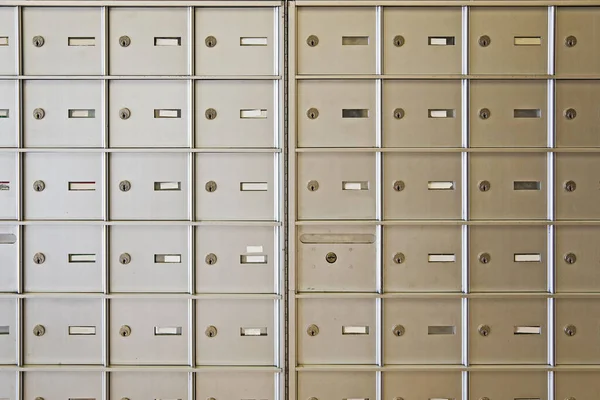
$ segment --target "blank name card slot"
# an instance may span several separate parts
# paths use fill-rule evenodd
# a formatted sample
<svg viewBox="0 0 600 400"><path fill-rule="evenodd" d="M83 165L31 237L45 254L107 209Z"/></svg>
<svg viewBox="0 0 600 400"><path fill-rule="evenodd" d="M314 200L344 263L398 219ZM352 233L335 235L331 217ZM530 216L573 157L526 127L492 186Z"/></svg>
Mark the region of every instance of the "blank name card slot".
<svg viewBox="0 0 600 400"><path fill-rule="evenodd" d="M95 37L69 37L68 40L68 46L94 46L96 45L96 41Z"/></svg>
<svg viewBox="0 0 600 400"><path fill-rule="evenodd" d="M181 46L181 37L155 37L154 40L154 46Z"/></svg>
<svg viewBox="0 0 600 400"><path fill-rule="evenodd" d="M68 257L68 262L71 263L95 263L96 261L96 255L94 254L69 254Z"/></svg>

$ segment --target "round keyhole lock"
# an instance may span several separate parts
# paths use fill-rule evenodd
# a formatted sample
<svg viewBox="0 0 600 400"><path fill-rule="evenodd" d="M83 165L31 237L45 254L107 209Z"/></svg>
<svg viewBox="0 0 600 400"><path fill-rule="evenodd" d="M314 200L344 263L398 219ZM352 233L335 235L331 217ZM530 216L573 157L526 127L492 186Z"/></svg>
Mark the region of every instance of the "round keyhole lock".
<svg viewBox="0 0 600 400"><path fill-rule="evenodd" d="M310 180L307 185L307 189L310 191L317 191L319 188L319 183L315 180Z"/></svg>
<svg viewBox="0 0 600 400"><path fill-rule="evenodd" d="M120 191L124 192L128 192L131 188L131 184L130 181L126 180L124 180L119 183L119 187Z"/></svg>
<svg viewBox="0 0 600 400"><path fill-rule="evenodd" d="M334 252L330 252L328 253L327 253L325 258L327 262L331 264L336 262L337 260L337 256Z"/></svg>
<svg viewBox="0 0 600 400"><path fill-rule="evenodd" d="M393 112L393 115L395 119L401 119L405 116L405 112L404 109L400 108L396 108Z"/></svg>
<svg viewBox="0 0 600 400"><path fill-rule="evenodd" d="M400 397L394 397L393 400L404 400L404 398Z"/></svg>
<svg viewBox="0 0 600 400"><path fill-rule="evenodd" d="M205 189L206 191L211 193L216 191L217 190L217 186L216 182L212 181L208 181L205 185Z"/></svg>
<svg viewBox="0 0 600 400"><path fill-rule="evenodd" d="M33 112L33 118L37 120L40 120L44 118L45 116L45 111L41 108L35 108Z"/></svg>
<svg viewBox="0 0 600 400"><path fill-rule="evenodd" d="M206 119L211 120L212 120L216 119L217 115L217 111L216 110L212 108L208 108L205 112L205 115Z"/></svg>
<svg viewBox="0 0 600 400"><path fill-rule="evenodd" d="M319 334L319 329L317 325L311 324L307 329L307 334L310 336L315 336Z"/></svg>
<svg viewBox="0 0 600 400"><path fill-rule="evenodd" d="M394 253L393 259L394 263L398 264L402 264L405 260L405 256L403 253L399 252L395 254Z"/></svg>
<svg viewBox="0 0 600 400"><path fill-rule="evenodd" d="M566 47L572 47L576 46L577 42L577 38L576 37L571 35L571 36L566 37L565 42Z"/></svg>
<svg viewBox="0 0 600 400"><path fill-rule="evenodd" d="M211 325L212 326L208 326L205 331L205 335L210 338L215 337L217 334L217 329L216 327Z"/></svg>
<svg viewBox="0 0 600 400"><path fill-rule="evenodd" d="M402 181L398 180L393 183L393 188L394 190L400 192L398 191L403 191L405 188L405 183Z"/></svg>
<svg viewBox="0 0 600 400"><path fill-rule="evenodd" d="M576 184L574 181L570 180L566 182L565 181L564 187L567 192L572 192L576 190Z"/></svg>
<svg viewBox="0 0 600 400"><path fill-rule="evenodd" d="M478 187L480 191L485 192L489 191L491 187L491 185L489 181L484 180L479 182Z"/></svg>
<svg viewBox="0 0 600 400"><path fill-rule="evenodd" d="M46 259L46 258L44 254L40 252L37 252L33 257L33 262L38 265L40 265L44 263Z"/></svg>
<svg viewBox="0 0 600 400"><path fill-rule="evenodd" d="M565 110L564 115L567 120L572 120L576 118L577 114L576 110L572 108L568 108L570 109Z"/></svg>
<svg viewBox="0 0 600 400"><path fill-rule="evenodd" d="M122 47L126 47L130 46L131 42L131 41L130 37L126 36L121 36L119 39L119 45Z"/></svg>
<svg viewBox="0 0 600 400"><path fill-rule="evenodd" d="M396 35L393 39L393 43L395 47L400 47L404 45L405 41L404 37L400 35Z"/></svg>
<svg viewBox="0 0 600 400"><path fill-rule="evenodd" d="M403 336L405 332L405 330L404 326L400 325L395 325L392 329L393 334L398 337Z"/></svg>
<svg viewBox="0 0 600 400"><path fill-rule="evenodd" d="M491 257L489 253L481 253L480 255L479 253L478 259L481 264L487 264L491 261Z"/></svg>
<svg viewBox="0 0 600 400"><path fill-rule="evenodd" d="M567 397L569 398L565 398L565 400L576 400L576 398L574 397Z"/></svg>
<svg viewBox="0 0 600 400"><path fill-rule="evenodd" d="M315 397L311 397L307 400L317 400L319 399Z"/></svg>
<svg viewBox="0 0 600 400"><path fill-rule="evenodd" d="M490 110L486 108L484 108L479 111L479 117L484 120L486 120L490 118L491 114Z"/></svg>
<svg viewBox="0 0 600 400"><path fill-rule="evenodd" d="M131 329L128 325L124 325L120 327L119 332L120 336L125 337L127 337L131 335Z"/></svg>
<svg viewBox="0 0 600 400"><path fill-rule="evenodd" d="M564 332L567 336L573 336L575 335L577 330L575 326L570 324L566 326L563 328Z"/></svg>
<svg viewBox="0 0 600 400"><path fill-rule="evenodd" d="M482 397L478 400L491 400L487 397Z"/></svg>
<svg viewBox="0 0 600 400"><path fill-rule="evenodd" d="M205 259L205 263L209 265L213 265L216 264L217 260L217 256L213 253L210 253L206 255Z"/></svg>
<svg viewBox="0 0 600 400"><path fill-rule="evenodd" d="M213 397L209 397L205 400L215 400L217 399Z"/></svg>
<svg viewBox="0 0 600 400"><path fill-rule="evenodd" d="M205 38L205 43L207 47L211 48L215 47L217 43L217 39L213 36L209 36Z"/></svg>
<svg viewBox="0 0 600 400"><path fill-rule="evenodd" d="M45 327L42 325L37 324L33 329L33 334L36 336L43 336L45 333Z"/></svg>
<svg viewBox="0 0 600 400"><path fill-rule="evenodd" d="M130 399L126 397L122 397L121 400L130 400Z"/></svg>
<svg viewBox="0 0 600 400"><path fill-rule="evenodd" d="M119 261L122 265L126 265L130 263L131 261L131 257L129 253L124 253L119 256Z"/></svg>
<svg viewBox="0 0 600 400"><path fill-rule="evenodd" d="M568 264L575 264L577 259L575 254L573 253L566 253L564 257L564 261Z"/></svg>
<svg viewBox="0 0 600 400"><path fill-rule="evenodd" d="M45 44L45 40L43 36L34 36L32 40L33 45L36 47L41 47Z"/></svg>
<svg viewBox="0 0 600 400"><path fill-rule="evenodd" d="M310 108L307 112L307 117L312 120L316 119L319 117L319 113L318 109L314 108Z"/></svg>
<svg viewBox="0 0 600 400"><path fill-rule="evenodd" d="M485 35L484 35L479 38L478 42L481 47L488 47L491 43L491 39L489 36Z"/></svg>
<svg viewBox="0 0 600 400"><path fill-rule="evenodd" d="M40 180L38 180L33 183L33 190L37 192L41 192L45 190L45 185L44 181Z"/></svg>
<svg viewBox="0 0 600 400"><path fill-rule="evenodd" d="M480 335L486 337L490 334L491 330L491 328L487 325L481 325L478 327L478 331Z"/></svg>
<svg viewBox="0 0 600 400"><path fill-rule="evenodd" d="M307 39L307 43L310 47L314 47L318 45L319 44L319 40L317 36L313 35L310 35Z"/></svg>
<svg viewBox="0 0 600 400"><path fill-rule="evenodd" d="M46 400L42 397L36 397L35 400Z"/></svg>
<svg viewBox="0 0 600 400"><path fill-rule="evenodd" d="M130 109L126 108L123 108L119 110L119 115L120 119L125 120L129 119L131 117L131 113Z"/></svg>

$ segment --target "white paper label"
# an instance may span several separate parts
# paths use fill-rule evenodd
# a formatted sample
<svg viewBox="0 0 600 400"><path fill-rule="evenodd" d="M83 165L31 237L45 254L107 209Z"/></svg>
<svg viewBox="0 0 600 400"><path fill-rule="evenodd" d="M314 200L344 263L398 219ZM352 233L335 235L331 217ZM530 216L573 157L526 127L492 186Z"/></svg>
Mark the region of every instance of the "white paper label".
<svg viewBox="0 0 600 400"><path fill-rule="evenodd" d="M0 46L8 46L9 44L9 38L7 37L0 37Z"/></svg>
<svg viewBox="0 0 600 400"><path fill-rule="evenodd" d="M154 336L171 335L182 335L182 328L180 327L154 327Z"/></svg>
<svg viewBox="0 0 600 400"><path fill-rule="evenodd" d="M522 254L514 254L514 261L517 262L541 262L541 254L537 253L524 253Z"/></svg>
<svg viewBox="0 0 600 400"><path fill-rule="evenodd" d="M155 254L154 257L155 263L181 263L181 255L179 254Z"/></svg>
<svg viewBox="0 0 600 400"><path fill-rule="evenodd" d="M428 190L454 190L454 182L450 181L429 181L428 184Z"/></svg>
<svg viewBox="0 0 600 400"><path fill-rule="evenodd" d="M94 254L69 254L68 257L69 263L95 263L96 261L96 255Z"/></svg>
<svg viewBox="0 0 600 400"><path fill-rule="evenodd" d="M244 109L240 110L240 118L245 119L266 119L267 117L267 110L265 109Z"/></svg>
<svg viewBox="0 0 600 400"><path fill-rule="evenodd" d="M343 326L342 329L342 334L345 335L364 335L369 334L369 327L367 326Z"/></svg>
<svg viewBox="0 0 600 400"><path fill-rule="evenodd" d="M69 191L95 191L96 189L96 182L70 182L69 181L68 186Z"/></svg>
<svg viewBox="0 0 600 400"><path fill-rule="evenodd" d="M536 334L538 335L542 333L541 327L537 326L515 326L514 329L514 333L515 335L520 334Z"/></svg>
<svg viewBox="0 0 600 400"><path fill-rule="evenodd" d="M68 331L69 335L96 335L96 327L94 326L69 326Z"/></svg>
<svg viewBox="0 0 600 400"><path fill-rule="evenodd" d="M266 37L240 37L240 46L267 46L268 42Z"/></svg>
<svg viewBox="0 0 600 400"><path fill-rule="evenodd" d="M268 189L268 183L266 182L241 182L240 185L240 190L243 191L267 191Z"/></svg>
<svg viewBox="0 0 600 400"><path fill-rule="evenodd" d="M95 46L95 38L93 37L69 37L68 40L68 46Z"/></svg>
<svg viewBox="0 0 600 400"><path fill-rule="evenodd" d="M428 262L433 263L442 263L455 262L456 260L455 254L429 254L428 257Z"/></svg>

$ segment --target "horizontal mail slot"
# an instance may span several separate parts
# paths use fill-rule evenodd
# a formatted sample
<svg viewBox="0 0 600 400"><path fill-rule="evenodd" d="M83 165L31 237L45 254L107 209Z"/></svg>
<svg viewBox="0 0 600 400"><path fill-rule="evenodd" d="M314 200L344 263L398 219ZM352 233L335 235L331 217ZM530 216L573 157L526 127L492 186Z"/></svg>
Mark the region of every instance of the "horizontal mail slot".
<svg viewBox="0 0 600 400"><path fill-rule="evenodd" d="M162 336L173 335L178 336L182 335L182 327L154 327L154 335L157 336Z"/></svg>
<svg viewBox="0 0 600 400"><path fill-rule="evenodd" d="M342 45L368 45L369 43L369 36L342 36Z"/></svg>
<svg viewBox="0 0 600 400"><path fill-rule="evenodd" d="M429 109L428 112L428 117L431 118L454 118L455 116L455 110L453 109Z"/></svg>
<svg viewBox="0 0 600 400"><path fill-rule="evenodd" d="M368 118L369 116L369 109L342 109L342 118Z"/></svg>
<svg viewBox="0 0 600 400"><path fill-rule="evenodd" d="M268 183L266 182L240 182L240 191L268 191Z"/></svg>
<svg viewBox="0 0 600 400"><path fill-rule="evenodd" d="M181 189L181 182L154 182L154 190L157 191L180 191Z"/></svg>
<svg viewBox="0 0 600 400"><path fill-rule="evenodd" d="M263 246L246 246L246 253L262 253L263 251Z"/></svg>
<svg viewBox="0 0 600 400"><path fill-rule="evenodd" d="M348 181L343 181L342 184L342 190L369 190L369 182L367 181L360 181L356 182Z"/></svg>
<svg viewBox="0 0 600 400"><path fill-rule="evenodd" d="M9 191L10 189L10 182L6 181L1 181L0 184L0 191Z"/></svg>
<svg viewBox="0 0 600 400"><path fill-rule="evenodd" d="M514 109L513 114L515 119L516 118L541 118L541 110L539 109Z"/></svg>
<svg viewBox="0 0 600 400"><path fill-rule="evenodd" d="M513 185L514 190L540 190L541 188L541 182L539 181L515 181L514 180Z"/></svg>
<svg viewBox="0 0 600 400"><path fill-rule="evenodd" d="M94 326L69 326L68 329L68 334L71 335L80 335L85 336L89 335L91 336L96 335L96 327Z"/></svg>
<svg viewBox="0 0 600 400"><path fill-rule="evenodd" d="M240 118L245 119L266 119L267 117L267 110L265 109L244 109L240 110Z"/></svg>
<svg viewBox="0 0 600 400"><path fill-rule="evenodd" d="M155 254L154 257L154 262L157 263L181 263L181 255L179 254Z"/></svg>
<svg viewBox="0 0 600 400"><path fill-rule="evenodd" d="M455 254L429 254L428 257L428 262L431 263L448 263L455 262L456 258Z"/></svg>
<svg viewBox="0 0 600 400"><path fill-rule="evenodd" d="M266 327L258 328L249 328L241 327L240 330L240 336L267 336L267 329Z"/></svg>
<svg viewBox="0 0 600 400"><path fill-rule="evenodd" d="M154 118L181 118L181 110L179 109L155 109L154 112Z"/></svg>
<svg viewBox="0 0 600 400"><path fill-rule="evenodd" d="M243 264L267 264L267 256L265 255L241 255L240 258L240 263Z"/></svg>
<svg viewBox="0 0 600 400"><path fill-rule="evenodd" d="M542 258L540 253L522 253L518 254L514 254L514 262L541 262Z"/></svg>
<svg viewBox="0 0 600 400"><path fill-rule="evenodd" d="M17 236L14 234L0 234L0 244L15 244L17 240Z"/></svg>
<svg viewBox="0 0 600 400"><path fill-rule="evenodd" d="M95 118L95 110L93 109L69 109L68 112L68 118Z"/></svg>
<svg viewBox="0 0 600 400"><path fill-rule="evenodd" d="M71 191L95 191L96 189L96 182L69 182L68 185L68 190Z"/></svg>
<svg viewBox="0 0 600 400"><path fill-rule="evenodd" d="M181 37L155 37L154 40L154 45L157 46L181 46Z"/></svg>
<svg viewBox="0 0 600 400"><path fill-rule="evenodd" d="M456 327L454 326L428 326L428 335L454 335L456 331Z"/></svg>
<svg viewBox="0 0 600 400"><path fill-rule="evenodd" d="M68 46L94 46L96 45L96 41L95 37L69 37L68 40Z"/></svg>
<svg viewBox="0 0 600 400"><path fill-rule="evenodd" d="M9 109L0 109L0 118L8 118L9 116Z"/></svg>
<svg viewBox="0 0 600 400"><path fill-rule="evenodd" d="M342 334L345 335L368 335L369 333L369 326L342 326Z"/></svg>
<svg viewBox="0 0 600 400"><path fill-rule="evenodd" d="M306 244L371 244L375 242L375 235L371 234L302 234L300 237L300 242Z"/></svg>
<svg viewBox="0 0 600 400"><path fill-rule="evenodd" d="M9 44L9 38L5 36L0 36L0 46L8 46Z"/></svg>
<svg viewBox="0 0 600 400"><path fill-rule="evenodd" d="M267 46L268 44L267 37L240 37L240 46Z"/></svg>
<svg viewBox="0 0 600 400"><path fill-rule="evenodd" d="M539 335L543 332L540 326L515 326L514 329L514 335Z"/></svg>
<svg viewBox="0 0 600 400"><path fill-rule="evenodd" d="M95 263L96 261L96 254L69 254L68 257L68 262L71 263Z"/></svg>
<svg viewBox="0 0 600 400"><path fill-rule="evenodd" d="M428 190L454 190L455 188L455 183L452 181L429 181L428 184Z"/></svg>
<svg viewBox="0 0 600 400"><path fill-rule="evenodd" d="M0 335L9 335L10 333L10 326L6 325L2 326L0 326Z"/></svg>
<svg viewBox="0 0 600 400"><path fill-rule="evenodd" d="M455 37L451 36L453 37L428 37L428 44L431 46L444 46L455 45Z"/></svg>
<svg viewBox="0 0 600 400"><path fill-rule="evenodd" d="M517 46L540 46L542 43L542 38L540 37L514 37L514 45Z"/></svg>

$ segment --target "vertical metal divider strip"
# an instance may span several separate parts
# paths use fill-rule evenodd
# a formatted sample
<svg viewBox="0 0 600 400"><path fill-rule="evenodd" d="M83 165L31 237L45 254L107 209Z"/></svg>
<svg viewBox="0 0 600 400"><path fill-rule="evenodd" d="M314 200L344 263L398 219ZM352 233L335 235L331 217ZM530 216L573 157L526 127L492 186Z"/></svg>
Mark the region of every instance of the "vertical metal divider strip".
<svg viewBox="0 0 600 400"><path fill-rule="evenodd" d="M17 272L17 294L23 293L24 286L23 283L24 268L23 257L23 248L24 228L23 224L24 216L24 155L20 150L15 155L17 164L15 174L17 198L17 224L16 228L17 238L17 250L16 264ZM16 363L17 367L22 367L24 363L24 304L25 300L19 297L15 298L16 335ZM22 39L22 6L14 7L15 15L15 63L16 75L20 76L23 70ZM23 105L23 90L24 80L19 80L15 82L17 93L17 98L15 104L15 113L17 129L16 133L17 137L17 149L23 149L23 117L22 113ZM12 378L16 379L15 386L15 396L17 400L24 400L23 389L24 373L18 370Z"/></svg>
<svg viewBox="0 0 600 400"><path fill-rule="evenodd" d="M469 148L469 79L461 79L461 120L462 148ZM462 220L467 222L470 218L469 207L469 157L467 152L461 152L461 176ZM462 238L461 242L462 260L462 293L469 294L469 225L463 224L461 228ZM469 74L469 53L468 49L469 41L469 6L463 6L461 10L462 12L462 56L461 58L462 64L461 72L464 77ZM468 319L468 300L466 297L461 299L462 330L461 341L461 359L463 366L469 366L468 343L469 330ZM469 396L468 392L469 384L469 374L466 370L461 373L462 381L462 400L467 400Z"/></svg>

